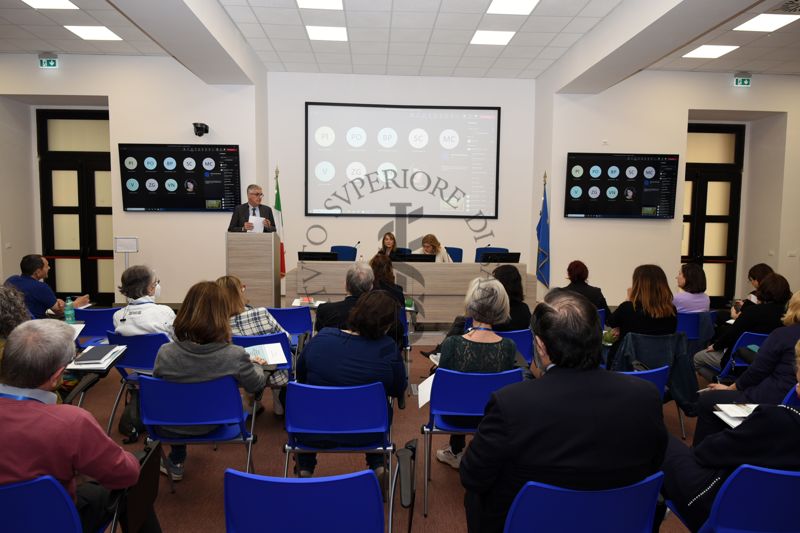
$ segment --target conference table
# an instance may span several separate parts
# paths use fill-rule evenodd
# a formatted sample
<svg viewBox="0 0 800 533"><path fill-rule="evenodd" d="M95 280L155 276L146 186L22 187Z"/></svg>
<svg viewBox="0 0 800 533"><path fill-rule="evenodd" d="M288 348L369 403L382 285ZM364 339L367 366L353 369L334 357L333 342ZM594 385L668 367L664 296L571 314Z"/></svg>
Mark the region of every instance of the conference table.
<svg viewBox="0 0 800 533"><path fill-rule="evenodd" d="M403 287L406 298L412 298L417 312L416 323L451 323L454 317L464 313L464 298L471 279L481 276L489 276L494 269L501 265L496 263L419 263L393 262L396 283ZM295 298L312 297L316 300L339 301L346 297L345 284L346 272L353 262L341 261L301 261L287 273L284 305L290 305ZM536 276L527 273L526 263L512 264L519 270L524 282L525 301L533 310L536 300Z"/></svg>

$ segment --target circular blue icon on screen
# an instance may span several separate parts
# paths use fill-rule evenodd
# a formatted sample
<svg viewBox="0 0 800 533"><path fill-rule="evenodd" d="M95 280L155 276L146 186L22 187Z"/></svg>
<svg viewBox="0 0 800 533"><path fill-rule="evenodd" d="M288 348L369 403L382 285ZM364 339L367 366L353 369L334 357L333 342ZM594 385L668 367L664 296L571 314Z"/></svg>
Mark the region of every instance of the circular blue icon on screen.
<svg viewBox="0 0 800 533"><path fill-rule="evenodd" d="M126 187L129 191L134 192L138 190L139 188L139 182L135 179L131 178L126 181Z"/></svg>
<svg viewBox="0 0 800 533"><path fill-rule="evenodd" d="M609 187L606 191L606 195L608 199L612 200L617 198L619 193L617 187L611 186L613 187Z"/></svg>
<svg viewBox="0 0 800 533"><path fill-rule="evenodd" d="M172 179L168 179L165 183L165 187L167 191L172 192L176 191L178 187L178 184L176 180Z"/></svg>
<svg viewBox="0 0 800 533"><path fill-rule="evenodd" d="M206 171L203 173L204 177L209 177L210 175L211 174L207 171Z"/></svg>
<svg viewBox="0 0 800 533"><path fill-rule="evenodd" d="M616 179L619 176L620 172L619 168L616 166L611 166L610 168L609 166L607 173L608 177L612 179Z"/></svg>
<svg viewBox="0 0 800 533"><path fill-rule="evenodd" d="M583 192L581 187L577 186L573 186L570 190L570 195L573 199L577 199L581 197L582 193Z"/></svg>
<svg viewBox="0 0 800 533"><path fill-rule="evenodd" d="M164 159L163 164L165 169L168 170L174 170L176 167L176 160L172 157L168 157Z"/></svg>
<svg viewBox="0 0 800 533"><path fill-rule="evenodd" d="M593 178L599 178L602 173L602 169L597 165L593 165L590 169L589 173L592 179Z"/></svg>
<svg viewBox="0 0 800 533"><path fill-rule="evenodd" d="M144 161L144 165L147 170L153 170L157 167L157 162L155 158L153 157L146 157Z"/></svg>

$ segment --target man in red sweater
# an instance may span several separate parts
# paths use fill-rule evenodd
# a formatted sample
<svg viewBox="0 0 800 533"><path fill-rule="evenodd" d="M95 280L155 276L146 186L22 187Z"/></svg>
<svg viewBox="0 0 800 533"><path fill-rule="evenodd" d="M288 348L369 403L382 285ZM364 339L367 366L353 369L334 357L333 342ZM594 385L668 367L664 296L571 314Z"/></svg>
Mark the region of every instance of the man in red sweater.
<svg viewBox="0 0 800 533"><path fill-rule="evenodd" d="M95 531L110 518L107 508L110 489L127 488L137 483L140 469L138 460L110 439L89 412L74 406L56 404L56 395L53 391L58 387L65 368L74 357L73 328L57 320L45 319L23 323L13 330L7 340L0 370L0 485L50 475L59 480L74 499L85 531ZM100 484L89 482L77 485L78 474L92 478Z"/></svg>

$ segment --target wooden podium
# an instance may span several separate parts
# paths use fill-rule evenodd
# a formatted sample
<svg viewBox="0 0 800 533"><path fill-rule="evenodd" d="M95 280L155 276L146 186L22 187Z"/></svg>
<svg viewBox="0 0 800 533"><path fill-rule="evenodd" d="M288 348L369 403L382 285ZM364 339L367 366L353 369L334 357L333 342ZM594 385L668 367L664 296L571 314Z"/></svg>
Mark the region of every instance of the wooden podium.
<svg viewBox="0 0 800 533"><path fill-rule="evenodd" d="M236 233L226 232L226 274L237 276L247 288L247 296L251 305L259 307L280 307L280 242L276 233Z"/></svg>

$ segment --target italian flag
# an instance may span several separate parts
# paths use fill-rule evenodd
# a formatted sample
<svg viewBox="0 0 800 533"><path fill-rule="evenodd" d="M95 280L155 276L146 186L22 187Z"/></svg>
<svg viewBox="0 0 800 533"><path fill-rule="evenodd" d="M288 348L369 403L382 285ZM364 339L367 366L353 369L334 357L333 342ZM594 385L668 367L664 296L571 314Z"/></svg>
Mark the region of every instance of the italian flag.
<svg viewBox="0 0 800 533"><path fill-rule="evenodd" d="M283 224L281 202L279 183L276 168L275 185L275 196L273 209L276 226L276 232L280 240L280 271L281 277L284 277L286 273L286 269L285 252L283 234Z"/></svg>

